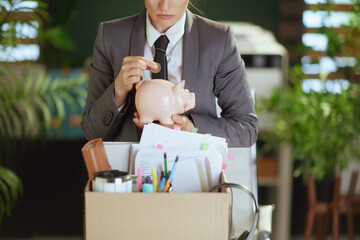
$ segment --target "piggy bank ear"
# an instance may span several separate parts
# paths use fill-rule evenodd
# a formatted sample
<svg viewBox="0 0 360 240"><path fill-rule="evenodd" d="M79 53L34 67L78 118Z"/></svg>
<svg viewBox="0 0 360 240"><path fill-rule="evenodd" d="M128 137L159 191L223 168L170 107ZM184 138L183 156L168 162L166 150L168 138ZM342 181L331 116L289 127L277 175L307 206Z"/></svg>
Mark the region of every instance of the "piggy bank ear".
<svg viewBox="0 0 360 240"><path fill-rule="evenodd" d="M180 82L175 85L175 89L180 89L178 90L183 89L184 89L185 85L185 80L181 80Z"/></svg>

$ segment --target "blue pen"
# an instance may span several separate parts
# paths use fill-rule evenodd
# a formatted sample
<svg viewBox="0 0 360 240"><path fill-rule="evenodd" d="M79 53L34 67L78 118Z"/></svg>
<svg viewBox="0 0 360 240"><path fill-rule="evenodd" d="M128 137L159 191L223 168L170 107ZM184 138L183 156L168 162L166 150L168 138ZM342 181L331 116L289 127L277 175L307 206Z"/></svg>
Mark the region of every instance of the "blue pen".
<svg viewBox="0 0 360 240"><path fill-rule="evenodd" d="M174 173L177 165L179 156L176 156L175 162L174 163L170 174L169 177L166 182L164 187L163 192L167 192L170 186L173 176Z"/></svg>
<svg viewBox="0 0 360 240"><path fill-rule="evenodd" d="M159 192L162 192L165 185L166 179L165 177L162 177L161 184L160 183L160 188Z"/></svg>

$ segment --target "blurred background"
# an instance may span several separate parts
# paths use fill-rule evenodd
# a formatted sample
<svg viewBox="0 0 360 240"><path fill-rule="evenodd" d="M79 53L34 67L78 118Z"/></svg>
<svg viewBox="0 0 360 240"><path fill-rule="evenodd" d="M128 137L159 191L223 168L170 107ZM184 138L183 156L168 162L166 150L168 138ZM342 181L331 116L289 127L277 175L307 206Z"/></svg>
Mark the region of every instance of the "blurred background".
<svg viewBox="0 0 360 240"><path fill-rule="evenodd" d="M258 198L261 205L274 204L273 227L273 239L298 239L304 238L307 213L312 210L309 198L309 173L314 177L316 184L328 179L331 184L317 189L328 188L326 204L335 206L334 196L344 199L354 195L346 209L354 209L353 223L356 239L360 239L359 198L359 180L351 193L350 176L358 170L360 115L359 65L360 53L360 0L221 0L200 0L193 2L196 7L192 12L217 21L232 25L237 41L239 51L246 64L249 84L255 91L256 104L261 126L257 144L258 182ZM80 128L81 116L87 93L88 73L97 27L100 22L133 15L145 9L143 0L107 0L103 2L92 0L45 0L41 1L21 0L0 0L0 226L0 239L82 239L83 234L84 202L83 190L87 180L87 174L81 154L81 147L87 142ZM343 237L350 235L345 215L340 215L339 233ZM337 179L341 179L341 186L338 190L334 185ZM334 229L329 225L329 234Z"/></svg>

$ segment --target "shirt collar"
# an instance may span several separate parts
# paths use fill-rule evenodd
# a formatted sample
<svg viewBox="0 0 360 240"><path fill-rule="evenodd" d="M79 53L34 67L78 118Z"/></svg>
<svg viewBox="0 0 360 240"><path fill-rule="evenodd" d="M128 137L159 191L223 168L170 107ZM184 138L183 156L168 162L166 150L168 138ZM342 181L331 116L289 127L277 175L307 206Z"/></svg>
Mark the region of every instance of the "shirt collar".
<svg viewBox="0 0 360 240"><path fill-rule="evenodd" d="M184 13L183 17L176 23L164 33L168 38L169 39L169 43L173 46L176 44L183 35L185 30L185 25L186 13ZM152 47L159 36L163 35L157 31L153 26L151 23L148 13L146 15L146 35L148 44Z"/></svg>

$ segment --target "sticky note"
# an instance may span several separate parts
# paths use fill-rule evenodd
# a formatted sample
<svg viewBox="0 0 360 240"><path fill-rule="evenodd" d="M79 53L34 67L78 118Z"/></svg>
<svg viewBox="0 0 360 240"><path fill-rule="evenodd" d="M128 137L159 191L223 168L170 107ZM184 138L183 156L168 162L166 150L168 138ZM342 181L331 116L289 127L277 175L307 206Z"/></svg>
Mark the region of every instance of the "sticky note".
<svg viewBox="0 0 360 240"><path fill-rule="evenodd" d="M224 162L222 165L222 170L226 170L227 166Z"/></svg>
<svg viewBox="0 0 360 240"><path fill-rule="evenodd" d="M193 133L197 133L198 132L198 128L195 128L195 126L192 130Z"/></svg>
<svg viewBox="0 0 360 240"><path fill-rule="evenodd" d="M163 149L163 145L159 144L157 144L157 149Z"/></svg>
<svg viewBox="0 0 360 240"><path fill-rule="evenodd" d="M209 136L213 135L211 133L206 133L205 135Z"/></svg>
<svg viewBox="0 0 360 240"><path fill-rule="evenodd" d="M234 160L234 156L230 154L227 154L227 159L232 160Z"/></svg>
<svg viewBox="0 0 360 240"><path fill-rule="evenodd" d="M176 130L181 130L180 126L175 125L174 128Z"/></svg>
<svg viewBox="0 0 360 240"><path fill-rule="evenodd" d="M205 143L203 144L202 145L201 150L208 150L209 146L209 144Z"/></svg>

